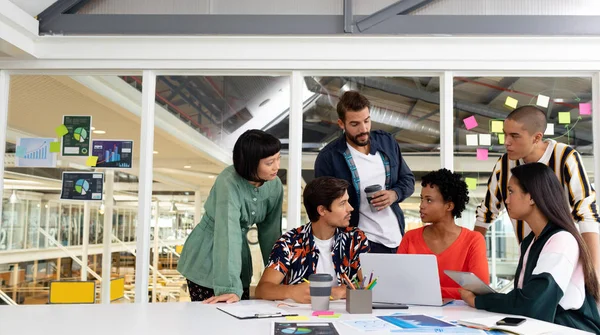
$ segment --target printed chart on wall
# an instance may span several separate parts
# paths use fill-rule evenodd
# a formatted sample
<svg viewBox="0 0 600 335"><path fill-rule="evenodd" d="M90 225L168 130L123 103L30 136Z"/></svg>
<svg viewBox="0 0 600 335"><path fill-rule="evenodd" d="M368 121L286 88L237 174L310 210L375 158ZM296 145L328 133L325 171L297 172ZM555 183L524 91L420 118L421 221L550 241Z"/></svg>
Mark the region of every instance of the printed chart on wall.
<svg viewBox="0 0 600 335"><path fill-rule="evenodd" d="M63 124L65 127L67 132L62 139L62 156L89 156L92 116L64 116L63 118Z"/></svg>
<svg viewBox="0 0 600 335"><path fill-rule="evenodd" d="M20 167L56 167L57 154L52 151L51 147L53 143L57 143L55 138L18 138L16 150L15 166Z"/></svg>
<svg viewBox="0 0 600 335"><path fill-rule="evenodd" d="M103 187L104 173L91 173L69 172L63 172L62 177L62 184L61 199L66 200L82 200L84 201L89 200L100 201L103 197Z"/></svg>
<svg viewBox="0 0 600 335"><path fill-rule="evenodd" d="M133 141L127 140L94 140L92 143L92 155L98 158L95 166L99 168L132 168L132 161Z"/></svg>

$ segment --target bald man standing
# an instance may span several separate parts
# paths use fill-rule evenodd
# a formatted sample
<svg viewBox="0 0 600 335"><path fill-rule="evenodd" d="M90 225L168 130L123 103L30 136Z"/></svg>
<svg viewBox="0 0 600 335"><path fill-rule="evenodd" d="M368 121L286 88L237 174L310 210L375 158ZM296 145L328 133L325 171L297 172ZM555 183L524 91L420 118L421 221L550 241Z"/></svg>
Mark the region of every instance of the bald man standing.
<svg viewBox="0 0 600 335"><path fill-rule="evenodd" d="M596 271L600 270L600 257L599 224L600 220L597 209L595 192L589 181L579 153L569 146L551 139L542 139L547 125L546 113L534 106L522 106L510 113L504 122L504 128L506 152L497 162L488 183L488 189L485 197L477 209L475 229L485 235L487 231L505 205L507 194L507 185L511 175L510 171L513 167L527 163L538 162L546 164L553 170L565 189L566 199L570 206L574 221L579 225L579 229L593 259ZM511 220L519 243L531 232L530 228L523 220Z"/></svg>

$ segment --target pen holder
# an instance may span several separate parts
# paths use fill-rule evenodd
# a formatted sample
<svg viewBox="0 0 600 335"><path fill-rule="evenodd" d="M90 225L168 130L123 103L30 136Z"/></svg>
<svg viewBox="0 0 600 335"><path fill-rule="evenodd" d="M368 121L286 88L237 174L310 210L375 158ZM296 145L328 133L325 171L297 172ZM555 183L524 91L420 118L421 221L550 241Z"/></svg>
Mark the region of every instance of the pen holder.
<svg viewBox="0 0 600 335"><path fill-rule="evenodd" d="M347 287L346 294L346 311L351 314L372 314L372 291L365 289L353 290Z"/></svg>

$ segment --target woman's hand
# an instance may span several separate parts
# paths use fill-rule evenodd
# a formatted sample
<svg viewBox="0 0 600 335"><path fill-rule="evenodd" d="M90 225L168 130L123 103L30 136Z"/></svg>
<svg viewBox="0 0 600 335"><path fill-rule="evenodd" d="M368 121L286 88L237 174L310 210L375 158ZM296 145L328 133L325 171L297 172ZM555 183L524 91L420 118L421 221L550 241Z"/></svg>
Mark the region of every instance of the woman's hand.
<svg viewBox="0 0 600 335"><path fill-rule="evenodd" d="M227 293L229 294L223 294L218 296L214 296L210 298L203 301L204 304L214 304L219 302L234 303L239 301L240 299L237 295L232 293Z"/></svg>
<svg viewBox="0 0 600 335"><path fill-rule="evenodd" d="M462 289L458 289L459 294L460 292L461 298L462 300L466 302L469 306L475 308L475 294L470 291Z"/></svg>

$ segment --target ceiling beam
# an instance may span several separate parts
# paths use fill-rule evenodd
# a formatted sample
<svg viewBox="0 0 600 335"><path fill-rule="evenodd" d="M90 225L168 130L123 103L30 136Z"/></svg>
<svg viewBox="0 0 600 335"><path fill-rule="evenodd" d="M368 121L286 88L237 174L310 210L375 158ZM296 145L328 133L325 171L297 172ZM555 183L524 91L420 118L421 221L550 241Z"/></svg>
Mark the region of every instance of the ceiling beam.
<svg viewBox="0 0 600 335"><path fill-rule="evenodd" d="M408 14L422 7L427 5L436 0L401 0L388 6L356 22L356 26L359 32L363 32L378 24L395 16Z"/></svg>
<svg viewBox="0 0 600 335"><path fill-rule="evenodd" d="M249 35L327 35L344 34L344 15L184 15L162 14L151 15L107 14L63 14L40 28L40 35L49 34L74 35ZM412 35L493 35L498 36L507 35L520 36L524 35L543 36L589 36L600 35L600 16L560 15L395 15L362 32L363 34ZM355 16L358 23L367 16Z"/></svg>

